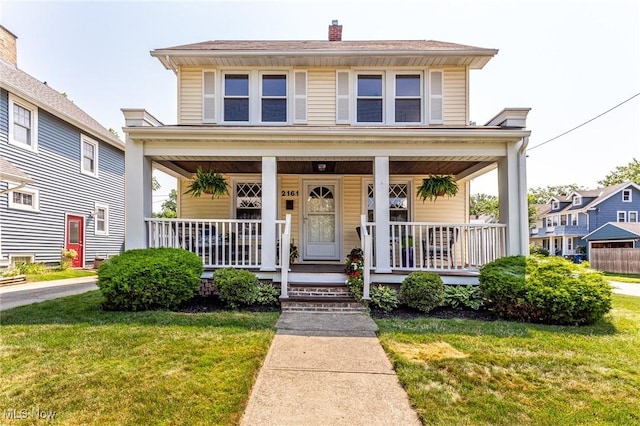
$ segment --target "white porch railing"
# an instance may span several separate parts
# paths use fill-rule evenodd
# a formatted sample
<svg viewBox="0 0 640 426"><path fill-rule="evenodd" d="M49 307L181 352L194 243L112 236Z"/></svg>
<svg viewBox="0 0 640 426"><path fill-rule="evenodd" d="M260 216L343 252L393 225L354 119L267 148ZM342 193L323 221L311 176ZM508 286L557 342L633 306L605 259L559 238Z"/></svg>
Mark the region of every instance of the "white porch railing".
<svg viewBox="0 0 640 426"><path fill-rule="evenodd" d="M280 253L281 279L281 298L288 298L288 276L290 264L290 254L291 232L291 215L287 213L284 223L284 229L281 234L279 229L278 238L280 238Z"/></svg>
<svg viewBox="0 0 640 426"><path fill-rule="evenodd" d="M228 267L257 268L261 267L262 233L262 221L258 220L226 219L178 219L146 218L148 237L148 248L165 247L180 248L194 252L200 256L204 266L213 267ZM285 221L277 221L276 226L276 234L278 239L282 234Z"/></svg>
<svg viewBox="0 0 640 426"><path fill-rule="evenodd" d="M506 225L500 224L459 224L416 222L395 222L390 225L390 261L392 270L478 271L483 265L506 255ZM367 229L371 229L375 240L375 223L366 223Z"/></svg>

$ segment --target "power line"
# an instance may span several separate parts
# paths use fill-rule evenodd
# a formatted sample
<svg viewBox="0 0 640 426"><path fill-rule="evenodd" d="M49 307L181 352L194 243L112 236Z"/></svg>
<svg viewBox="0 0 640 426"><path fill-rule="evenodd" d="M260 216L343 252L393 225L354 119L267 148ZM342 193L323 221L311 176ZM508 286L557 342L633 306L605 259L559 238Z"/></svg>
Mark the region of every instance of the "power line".
<svg viewBox="0 0 640 426"><path fill-rule="evenodd" d="M527 152L544 145L565 135L587 124L608 113L628 102L636 97L640 96L640 92L639 92L604 112L563 133L552 138L546 141L534 146L527 149Z"/></svg>

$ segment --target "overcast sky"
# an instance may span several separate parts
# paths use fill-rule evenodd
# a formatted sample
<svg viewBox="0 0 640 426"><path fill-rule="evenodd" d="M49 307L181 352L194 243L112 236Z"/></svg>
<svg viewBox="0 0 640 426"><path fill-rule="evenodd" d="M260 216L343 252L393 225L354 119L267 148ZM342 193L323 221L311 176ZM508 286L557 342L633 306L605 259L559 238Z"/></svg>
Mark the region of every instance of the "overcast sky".
<svg viewBox="0 0 640 426"><path fill-rule="evenodd" d="M107 128L116 128L122 134L122 107L144 107L167 125L176 123L176 77L148 54L153 49L217 39L327 39L328 25L336 18L343 26L343 40L384 39L430 39L499 49L499 53L482 70L472 71L470 85L470 118L482 125L505 107L531 107L527 126L532 132L530 146L540 144L599 114L640 92L640 0L528 1L383 1L210 2L33 2L1 0L0 23L18 36L18 67L63 93ZM577 183L591 188L616 166L627 164L634 157L640 159L640 96L599 119L528 154L528 187ZM472 184L472 192L496 192L494 175ZM160 194L169 192L166 183Z"/></svg>

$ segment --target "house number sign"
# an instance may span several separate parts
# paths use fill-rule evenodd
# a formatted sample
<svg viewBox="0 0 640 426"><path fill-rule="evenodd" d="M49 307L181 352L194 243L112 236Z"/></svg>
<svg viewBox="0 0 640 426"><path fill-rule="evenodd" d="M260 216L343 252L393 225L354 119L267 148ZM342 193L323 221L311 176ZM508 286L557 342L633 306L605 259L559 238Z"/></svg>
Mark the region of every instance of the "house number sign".
<svg viewBox="0 0 640 426"><path fill-rule="evenodd" d="M295 197L299 196L299 191L295 190L289 191L283 191L285 190L281 191L281 196L284 197L286 196L291 197Z"/></svg>

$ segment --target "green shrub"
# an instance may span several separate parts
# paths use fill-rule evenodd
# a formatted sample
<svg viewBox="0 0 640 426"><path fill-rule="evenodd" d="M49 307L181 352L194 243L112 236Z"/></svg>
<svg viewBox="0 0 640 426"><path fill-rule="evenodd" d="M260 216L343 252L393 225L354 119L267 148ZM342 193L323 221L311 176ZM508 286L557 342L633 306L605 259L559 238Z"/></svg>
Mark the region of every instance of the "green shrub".
<svg viewBox="0 0 640 426"><path fill-rule="evenodd" d="M27 263L21 262L16 264L15 269L18 275L41 275L49 272L49 268L42 263Z"/></svg>
<svg viewBox="0 0 640 426"><path fill-rule="evenodd" d="M497 260L484 266L480 275L480 287L493 310L500 316L507 319L530 322L539 322L549 324L590 324L602 318L611 308L611 287L601 273L589 269L582 264L578 265L560 257L517 256Z"/></svg>
<svg viewBox="0 0 640 426"><path fill-rule="evenodd" d="M469 309L478 310L484 303L482 292L477 286L467 285L445 285L444 290L444 296L443 305L456 309L469 308Z"/></svg>
<svg viewBox="0 0 640 426"><path fill-rule="evenodd" d="M421 271L415 271L404 279L401 286L401 294L404 301L408 306L424 312L429 312L436 307L441 304L444 296L444 288L442 280L439 275L434 273Z"/></svg>
<svg viewBox="0 0 640 426"><path fill-rule="evenodd" d="M387 286L380 285L371 287L370 293L371 303L375 306L381 309L385 312L389 313L398 307L399 303L397 292L389 287Z"/></svg>
<svg viewBox="0 0 640 426"><path fill-rule="evenodd" d="M268 306L269 305L278 305L279 291L272 284L268 283L258 283L256 290L255 304Z"/></svg>
<svg viewBox="0 0 640 426"><path fill-rule="evenodd" d="M549 256L549 250L541 246L539 246L535 244L530 244L529 247L530 254L533 255Z"/></svg>
<svg viewBox="0 0 640 426"><path fill-rule="evenodd" d="M235 308L245 305L251 305L256 301L258 290L258 280L256 275L246 270L242 270L233 268L223 268L215 271L214 276L214 284L222 301L226 303L228 307Z"/></svg>
<svg viewBox="0 0 640 426"><path fill-rule="evenodd" d="M201 259L195 254L182 249L166 248L155 249L140 249L127 251L104 262L98 269L98 286L106 299L104 305L105 309L116 310L135 311L157 309L174 309L181 303L195 296L199 288L201 275L203 269Z"/></svg>

